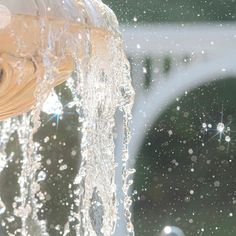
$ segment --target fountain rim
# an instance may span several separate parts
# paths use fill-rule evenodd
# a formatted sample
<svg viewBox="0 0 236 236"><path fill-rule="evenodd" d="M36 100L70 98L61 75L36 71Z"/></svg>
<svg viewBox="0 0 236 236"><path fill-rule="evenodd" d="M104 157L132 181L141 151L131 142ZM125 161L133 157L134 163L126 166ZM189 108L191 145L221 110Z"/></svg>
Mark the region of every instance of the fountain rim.
<svg viewBox="0 0 236 236"><path fill-rule="evenodd" d="M91 29L97 29L109 32L114 35L120 35L117 18L111 9L101 2L100 6L95 0L93 5L90 0L84 0L84 4L78 4L74 1L65 1L65 6L63 7L59 1L49 1L47 5L43 1L39 3L38 0L34 0L29 2L29 4L15 4L13 0L0 0L0 6L5 7L7 12L8 10L12 17L13 16L21 15L42 18L54 19L81 25L81 27ZM115 26L109 23L103 21L105 17L109 22L114 22ZM29 0L23 0L24 2Z"/></svg>

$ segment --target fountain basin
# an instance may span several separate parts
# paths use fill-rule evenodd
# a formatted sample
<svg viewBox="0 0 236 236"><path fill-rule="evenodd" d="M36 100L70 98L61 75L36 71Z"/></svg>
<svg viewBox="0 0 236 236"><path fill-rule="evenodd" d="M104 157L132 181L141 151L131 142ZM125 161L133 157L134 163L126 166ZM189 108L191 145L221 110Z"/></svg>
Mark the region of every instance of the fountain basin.
<svg viewBox="0 0 236 236"><path fill-rule="evenodd" d="M50 81L47 85L48 89L44 89L47 94L50 89L60 84L69 78L71 74L75 69L75 55L77 60L83 59L91 54L98 53L106 53L107 36L111 34L118 34L117 30L114 24L116 21L114 14L103 4L99 1L82 0L78 1L73 0L69 1L51 1L7 0L0 0L0 15L1 19L0 32L0 120L21 114L28 111L32 108L36 101L35 91L39 84L46 77ZM109 25L109 18L114 23Z"/></svg>

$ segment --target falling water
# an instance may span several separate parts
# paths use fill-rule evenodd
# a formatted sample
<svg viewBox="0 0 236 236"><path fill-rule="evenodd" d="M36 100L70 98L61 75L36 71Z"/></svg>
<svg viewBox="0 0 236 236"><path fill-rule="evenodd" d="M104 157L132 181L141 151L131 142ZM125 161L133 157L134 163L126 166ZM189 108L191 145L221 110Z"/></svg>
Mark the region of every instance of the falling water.
<svg viewBox="0 0 236 236"><path fill-rule="evenodd" d="M116 196L117 188L122 188L124 193L124 216L127 222L127 235L133 235L130 210L131 200L128 194L129 185L133 182L128 177L134 172L127 167L128 155L129 129L134 94L129 73L129 65L124 55L122 42L116 19L112 12L98 0L91 1L57 1L61 11L73 16L73 20L50 17L55 1L34 1L39 10L43 5L43 10L37 11L37 16L16 14L11 13L4 1L0 1L0 13L1 17L0 30L0 74L1 78L0 97L0 117L2 121L0 125L0 203L1 235L20 235L24 236L59 235L110 236L114 233L118 219L117 214L118 201ZM123 148L121 157L123 186L116 186L115 181L116 168L114 139L115 117L117 110L123 113ZM99 13L91 11L97 25L90 24L87 18L75 13L74 6L81 9L82 14L89 15L88 10L91 3ZM65 193L60 189L63 184L69 189ZM58 221L53 219L57 214L64 216ZM57 186L56 193L48 194ZM64 198L54 201L63 194ZM60 86L55 89L56 84Z"/></svg>

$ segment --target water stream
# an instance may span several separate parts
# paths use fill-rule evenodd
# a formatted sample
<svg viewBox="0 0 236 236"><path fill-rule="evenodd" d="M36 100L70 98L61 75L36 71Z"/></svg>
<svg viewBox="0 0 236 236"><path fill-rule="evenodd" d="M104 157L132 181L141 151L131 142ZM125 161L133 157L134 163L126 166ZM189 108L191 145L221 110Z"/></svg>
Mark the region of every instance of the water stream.
<svg viewBox="0 0 236 236"><path fill-rule="evenodd" d="M111 11L99 1L83 1L94 5L102 12L103 27L93 27L88 24L81 23L78 17L77 22L56 18L51 18L47 14L35 16L16 14L12 14L6 6L2 4L0 8L1 17L5 20L0 26L0 67L1 71L0 104L1 133L0 138L0 205L1 235L17 235L28 236L55 235L112 236L116 228L118 204L116 194L118 188L122 188L124 193L124 216L127 222L126 230L128 235L134 235L130 210L131 200L128 194L128 188L132 182L128 177L134 172L127 167L128 156L128 144L130 136L129 128L134 94L129 73L129 65L123 51L123 46L116 19ZM116 186L115 181L116 166L114 154L115 148L114 140L118 134L114 133L115 123L115 114L119 110L123 115L123 145L121 158L123 186ZM73 4L81 5L82 1L63 1L60 6L66 8ZM51 12L50 1L42 1L46 12Z"/></svg>

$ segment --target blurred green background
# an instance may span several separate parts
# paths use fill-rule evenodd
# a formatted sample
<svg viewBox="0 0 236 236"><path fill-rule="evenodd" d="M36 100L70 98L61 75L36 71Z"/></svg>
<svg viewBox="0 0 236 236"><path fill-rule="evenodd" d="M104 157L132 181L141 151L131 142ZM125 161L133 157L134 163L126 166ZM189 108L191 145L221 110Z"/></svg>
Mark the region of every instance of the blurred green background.
<svg viewBox="0 0 236 236"><path fill-rule="evenodd" d="M120 22L128 24L133 22L134 17L137 17L139 23L146 22L150 23L157 22L189 22L212 21L234 21L236 16L236 4L235 0L177 0L179 1L173 0L119 0L121 1L113 0L104 0L104 3L111 7L116 14Z"/></svg>
<svg viewBox="0 0 236 236"><path fill-rule="evenodd" d="M236 162L235 158L236 148L236 104L236 82L235 78L224 78L225 80L205 85L182 96L178 101L174 101L157 120L147 135L142 147L136 164L137 172L135 178L133 195L134 205L134 211L133 220L137 236L159 236L162 229L167 225L175 225L182 229L186 236L194 236L198 235L205 236L236 236ZM104 2L113 9L121 23L126 25L150 23L155 24L170 23L187 23L195 25L199 23L233 23L236 19L236 4L235 0L154 0L135 0L117 1L105 0ZM225 126L223 134L218 134L217 125L222 121ZM165 63L163 70L167 73L171 68L171 63ZM151 80L149 72L145 76L147 81ZM147 89L149 84L144 84ZM206 122L207 128L203 128Z"/></svg>
<svg viewBox="0 0 236 236"><path fill-rule="evenodd" d="M156 235L167 225L175 225L182 229L187 236L203 235L232 236L236 233L236 190L235 186L236 180L236 161L235 157L236 149L236 120L236 108L235 104L236 96L236 79L232 78L203 86L185 95L166 109L147 135L136 165L137 171L134 187L134 222L137 235L151 236ZM224 123L225 129L221 135L218 131L217 126L220 122ZM227 141L230 136L231 141Z"/></svg>

